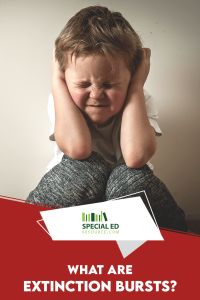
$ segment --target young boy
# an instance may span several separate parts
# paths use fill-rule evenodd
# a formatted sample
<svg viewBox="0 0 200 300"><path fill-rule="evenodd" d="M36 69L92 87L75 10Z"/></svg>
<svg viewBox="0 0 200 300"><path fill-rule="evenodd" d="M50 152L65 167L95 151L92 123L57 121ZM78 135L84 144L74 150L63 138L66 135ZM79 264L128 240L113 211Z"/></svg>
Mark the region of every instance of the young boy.
<svg viewBox="0 0 200 300"><path fill-rule="evenodd" d="M149 160L156 151L156 137L162 134L157 122L157 109L153 99L143 88L149 72L151 51L143 48L139 37L128 22L119 12L110 12L106 7L92 6L83 9L70 19L55 42L55 51L52 66L52 95L49 100L49 111L53 126L52 134L49 139L57 141L56 158L48 165L48 172L42 179L34 191L29 194L27 201L39 205L49 205L59 207L66 207L91 203L113 199L145 190L159 226L178 230L187 231L187 226L184 213L176 203L166 187L153 173Z"/></svg>

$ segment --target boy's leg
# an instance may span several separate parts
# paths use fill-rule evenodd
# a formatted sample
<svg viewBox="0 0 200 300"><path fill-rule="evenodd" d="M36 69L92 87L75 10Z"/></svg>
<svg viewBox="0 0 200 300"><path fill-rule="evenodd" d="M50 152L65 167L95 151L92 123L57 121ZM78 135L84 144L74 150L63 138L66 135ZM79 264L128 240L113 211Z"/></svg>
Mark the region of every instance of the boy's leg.
<svg viewBox="0 0 200 300"><path fill-rule="evenodd" d="M66 207L80 205L102 201L105 193L106 183L110 173L110 165L103 159L101 155L93 151L89 158L82 160L75 160L64 155L61 162L44 175L37 187L30 193L26 201L26 202L30 201L37 205L48 205L60 207Z"/></svg>
<svg viewBox="0 0 200 300"><path fill-rule="evenodd" d="M187 231L187 224L185 220L185 215L183 211L176 203L171 194L163 182L156 177L151 170L147 165L137 169L133 169L129 168L124 164L123 164L116 167L111 173L107 183L106 194L106 200L109 200L124 196L135 193L140 192L145 190L152 209L157 222L159 227L167 228L182 231ZM142 198L144 202L146 201L144 192Z"/></svg>

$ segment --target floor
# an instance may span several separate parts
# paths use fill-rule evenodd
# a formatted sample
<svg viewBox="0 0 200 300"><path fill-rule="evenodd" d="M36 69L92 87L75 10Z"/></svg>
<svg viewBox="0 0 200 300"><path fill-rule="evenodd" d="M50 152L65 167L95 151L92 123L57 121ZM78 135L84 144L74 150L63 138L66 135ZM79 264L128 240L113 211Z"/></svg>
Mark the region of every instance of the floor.
<svg viewBox="0 0 200 300"><path fill-rule="evenodd" d="M192 232L196 234L200 235L200 220L187 220L188 225L188 229Z"/></svg>

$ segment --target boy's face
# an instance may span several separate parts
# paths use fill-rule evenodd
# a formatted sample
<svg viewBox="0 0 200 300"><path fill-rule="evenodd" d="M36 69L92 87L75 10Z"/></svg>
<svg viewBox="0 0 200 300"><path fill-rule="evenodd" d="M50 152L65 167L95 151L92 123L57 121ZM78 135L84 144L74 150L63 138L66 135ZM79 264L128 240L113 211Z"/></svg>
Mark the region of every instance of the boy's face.
<svg viewBox="0 0 200 300"><path fill-rule="evenodd" d="M110 64L105 56L100 54L96 55L91 54L83 57L76 58L73 56L68 55L67 67L65 71L65 78L71 97L75 103L83 113L85 115L89 118L91 122L98 124L104 123L119 112L122 108L126 99L127 91L131 76L130 72L125 65L123 58L119 57L114 63L114 73L111 73L112 69Z"/></svg>

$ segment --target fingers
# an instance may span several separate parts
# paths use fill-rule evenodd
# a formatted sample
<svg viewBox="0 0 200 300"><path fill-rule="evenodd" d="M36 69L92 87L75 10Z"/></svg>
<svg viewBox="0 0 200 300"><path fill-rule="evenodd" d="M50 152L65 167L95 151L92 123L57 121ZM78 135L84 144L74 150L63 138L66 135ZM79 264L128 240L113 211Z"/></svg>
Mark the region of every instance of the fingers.
<svg viewBox="0 0 200 300"><path fill-rule="evenodd" d="M53 56L52 63L55 64L56 63L55 54L55 46L53 49Z"/></svg>
<svg viewBox="0 0 200 300"><path fill-rule="evenodd" d="M151 49L149 48L143 48L143 55L145 55L145 58L148 60L150 60L151 54Z"/></svg>
<svg viewBox="0 0 200 300"><path fill-rule="evenodd" d="M55 46L53 49L53 57L55 57Z"/></svg>

